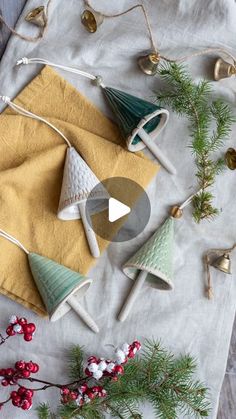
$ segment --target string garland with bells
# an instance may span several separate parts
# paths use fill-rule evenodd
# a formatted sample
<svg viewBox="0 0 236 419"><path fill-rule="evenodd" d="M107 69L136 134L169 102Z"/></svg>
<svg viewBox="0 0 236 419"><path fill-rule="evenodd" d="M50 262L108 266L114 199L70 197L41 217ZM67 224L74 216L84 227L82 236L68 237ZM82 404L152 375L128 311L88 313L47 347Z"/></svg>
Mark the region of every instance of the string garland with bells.
<svg viewBox="0 0 236 419"><path fill-rule="evenodd" d="M194 375L196 368L195 360L189 355L184 355L176 358L161 346L159 342L145 340L142 349L139 340L135 340L131 343L124 343L115 349L112 358L108 359L94 355L85 358L82 348L78 346L73 347L69 355L69 364L70 378L64 383L52 382L36 376L40 369L40 364L33 361L17 360L14 365L7 368L0 364L0 395L2 385L5 391L9 388L9 396L4 400L0 397L0 410L7 414L7 405L11 404L16 408L27 411L31 409L36 401L37 393L49 389L54 389L60 403L56 412L52 412L50 406L44 402L36 408L38 418L48 419L54 417L68 419L79 418L83 419L92 418L103 418L108 414L115 418L141 418L140 407L145 402L149 402L153 410L153 417L177 417L179 410L189 417L207 417L209 413L208 390L203 384L195 380Z"/></svg>
<svg viewBox="0 0 236 419"><path fill-rule="evenodd" d="M116 117L121 133L127 144L128 150L133 152L143 150L146 146L170 174L176 174L176 169L170 161L164 154L155 141L156 138L168 122L169 112L165 109L152 103L114 88L105 86L101 76L94 76L94 75L76 68L60 65L41 58L29 58L25 57L17 61L17 65L40 64L47 65L85 77L91 80L94 85L101 88Z"/></svg>
<svg viewBox="0 0 236 419"><path fill-rule="evenodd" d="M194 53L175 58L171 58L161 54L157 46L154 36L148 12L143 4L137 4L120 13L112 14L104 13L95 9L91 4L89 0L83 0L85 7L82 13L81 18L82 23L89 33L95 33L100 25L103 23L104 19L117 18L122 16L136 9L141 9L144 15L151 45L151 53L150 51L145 55L140 56L138 60L138 64L142 72L147 75L152 76L156 75L158 71L158 65L162 62L183 62L191 58L199 56L206 55L213 53L218 53L226 56L231 62L225 62L222 58L218 58L214 67L214 80L217 81L229 77L236 74L236 58L226 48L218 47L206 48Z"/></svg>
<svg viewBox="0 0 236 419"><path fill-rule="evenodd" d="M46 6L40 6L32 10L25 16L25 20L29 23L37 26L39 30L39 31L38 35L33 37L25 35L22 34L18 32L7 23L2 15L0 13L0 22L5 25L12 34L16 36L25 41L32 42L36 42L44 37L45 34L48 28L49 22L49 16L48 18L49 12L49 7L52 0L48 0Z"/></svg>
<svg viewBox="0 0 236 419"><path fill-rule="evenodd" d="M97 213L103 210L109 197L107 192L94 173L72 145L66 136L56 127L44 118L30 112L10 101L10 98L6 96L0 96L0 99L18 113L24 116L43 122L59 134L67 144L67 150L64 168L62 187L57 215L60 220L72 220L81 219L92 257L99 258L100 252L96 236L91 226L93 222L89 219L90 214L86 213L86 200L95 186L97 188L97 192L93 199L96 203L91 211L91 215Z"/></svg>
<svg viewBox="0 0 236 419"><path fill-rule="evenodd" d="M204 264L207 276L207 288L206 290L208 299L212 299L213 297L213 289L211 275L210 270L210 266L212 266L218 270L226 274L231 274L231 264L230 255L236 247L236 242L232 247L224 249L212 249L208 250L204 256L203 261L204 259Z"/></svg>
<svg viewBox="0 0 236 419"><path fill-rule="evenodd" d="M83 297L90 286L92 282L92 280L64 266L59 264L52 260L33 252L28 251L22 243L13 236L9 234L0 228L0 237L4 238L17 246L26 253L30 269L36 285L41 296L51 321L56 321L66 314L72 308L84 322L93 332L98 333L99 329L95 322L78 301L78 299Z"/></svg>
<svg viewBox="0 0 236 419"><path fill-rule="evenodd" d="M172 290L174 287L172 280L173 274L173 267L174 237L174 228L175 220L181 218L185 207L190 204L195 195L201 191L199 191L195 194L190 196L184 203L179 206L175 206L171 208L169 217L165 221L156 231L138 250L124 265L123 270L127 276L135 281L126 299L118 316L118 319L123 322L128 316L137 297L145 281L152 287L161 290Z"/></svg>

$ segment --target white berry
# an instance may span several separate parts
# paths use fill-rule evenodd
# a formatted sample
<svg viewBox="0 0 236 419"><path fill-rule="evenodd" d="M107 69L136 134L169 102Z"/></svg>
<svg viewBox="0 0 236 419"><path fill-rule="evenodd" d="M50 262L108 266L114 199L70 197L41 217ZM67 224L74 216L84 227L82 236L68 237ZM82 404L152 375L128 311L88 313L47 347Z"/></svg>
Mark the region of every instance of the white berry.
<svg viewBox="0 0 236 419"><path fill-rule="evenodd" d="M12 315L9 320L10 324L14 324L17 323L17 319L18 320L16 315Z"/></svg>
<svg viewBox="0 0 236 419"><path fill-rule="evenodd" d="M22 326L17 324L16 323L13 327L14 332L19 333L22 331Z"/></svg>
<svg viewBox="0 0 236 419"><path fill-rule="evenodd" d="M107 365L106 361L102 360L98 365L98 369L102 371L105 371L107 367Z"/></svg>
<svg viewBox="0 0 236 419"><path fill-rule="evenodd" d="M130 349L130 345L128 343L124 343L121 348L123 352L127 355L128 355Z"/></svg>
<svg viewBox="0 0 236 419"><path fill-rule="evenodd" d="M98 380L103 376L103 372L99 370L98 370L93 373L93 377L97 380Z"/></svg>
<svg viewBox="0 0 236 419"><path fill-rule="evenodd" d="M98 365L96 363L92 363L88 366L88 370L92 373L96 372L98 369Z"/></svg>
<svg viewBox="0 0 236 419"><path fill-rule="evenodd" d="M111 373L113 370L115 366L116 365L112 362L111 362L107 365L106 370L107 372Z"/></svg>

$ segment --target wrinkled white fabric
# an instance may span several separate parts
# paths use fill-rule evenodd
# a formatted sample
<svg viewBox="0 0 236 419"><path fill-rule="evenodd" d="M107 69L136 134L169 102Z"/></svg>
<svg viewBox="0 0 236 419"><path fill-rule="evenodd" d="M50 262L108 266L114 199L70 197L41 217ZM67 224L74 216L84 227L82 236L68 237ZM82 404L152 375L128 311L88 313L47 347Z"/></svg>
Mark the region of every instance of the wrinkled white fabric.
<svg viewBox="0 0 236 419"><path fill-rule="evenodd" d="M138 338L142 341L145 337L161 339L164 345L177 354L189 352L198 359L198 376L210 389L212 406L211 419L216 418L219 394L226 365L231 332L235 311L236 286L234 276L228 277L216 270L212 271L215 296L211 302L204 297L204 274L202 262L203 252L212 247L230 247L236 238L235 197L236 173L228 170L218 177L214 190L216 206L223 210L215 221L196 224L192 220L190 208L185 209L185 216L176 222L176 241L174 263L174 277L175 291L163 292L144 287L130 316L124 324L117 322L116 317L132 283L121 271L121 266L165 218L170 205L181 202L196 189L195 168L189 145L190 140L187 120L171 113L169 123L159 138L159 145L177 168L179 175L172 177L163 169L149 187L148 192L152 206L151 220L146 229L137 239L119 244L113 243L98 261L90 276L97 279L82 302L97 322L101 331L95 336L77 318L72 312L54 324L46 322L5 297L0 297L0 330L4 328L8 318L13 313L25 315L37 324L37 333L32 343L26 344L20 337L10 339L8 343L0 349L1 366L10 366L18 359L32 359L41 365L39 376L55 382L66 380L66 353L73 343L83 345L88 354L111 357L111 348L104 345L110 343L115 345ZM86 32L80 22L80 15L83 8L83 1L73 0L67 1L53 0L50 9L49 29L43 41L34 44L12 37L0 64L0 94L7 95L12 98L40 71L41 65L14 67L16 60L24 56L45 58L60 64L77 66L83 70L102 75L106 84L149 99L161 84L158 79L145 76L138 69L136 59L142 52L148 49L150 45L142 14L137 10L122 18L106 20L95 35ZM150 14L158 46L164 54L174 57L202 47L215 46L236 48L236 3L232 0L186 0L166 1L149 0L145 2ZM106 113L111 115L99 90L86 79L59 70L62 75ZM196 80L211 75L214 57L195 58L188 64ZM228 100L235 110L235 78L214 83L215 94ZM135 3L132 1L111 2L104 0L93 0L91 4L108 12L119 12ZM38 0L28 0L16 29L29 35L37 29L23 21L25 13L38 5ZM59 397L52 391L36 393L35 402L48 400L55 406ZM16 417L20 419L25 417L25 413L9 407L0 413L3 418ZM150 419L154 417L150 406L145 406L144 419ZM223 148L236 145L234 126L231 138ZM36 412L32 409L27 418L36 418ZM1 400L5 391L1 388Z"/></svg>

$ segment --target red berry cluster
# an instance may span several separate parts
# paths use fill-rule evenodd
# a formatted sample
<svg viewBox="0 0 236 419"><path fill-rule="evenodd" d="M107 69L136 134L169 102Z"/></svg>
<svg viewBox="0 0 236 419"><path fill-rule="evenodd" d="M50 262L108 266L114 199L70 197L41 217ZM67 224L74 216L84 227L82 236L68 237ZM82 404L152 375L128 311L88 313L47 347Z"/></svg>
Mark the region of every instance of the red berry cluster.
<svg viewBox="0 0 236 419"><path fill-rule="evenodd" d="M34 374L38 372L39 368L38 364L32 362L32 361L27 362L20 360L22 361L17 361L15 364L15 369L11 368L4 369L0 369L0 377L4 377L1 382L2 386L15 385L19 379L28 378L30 377L32 373Z"/></svg>
<svg viewBox="0 0 236 419"><path fill-rule="evenodd" d="M36 327L34 323L28 323L27 319L25 318L18 318L17 316L13 315L10 319L10 323L6 330L7 335L9 336L13 336L17 334L23 334L24 336L24 340L28 342L32 340Z"/></svg>
<svg viewBox="0 0 236 419"><path fill-rule="evenodd" d="M121 348L117 348L115 352L116 356L116 361L106 360L101 358L97 358L94 356L89 357L87 361L87 366L85 370L85 374L90 377L92 377L97 380L101 379L103 376L110 377L112 380L117 381L119 375L124 373L124 369L123 365L129 360L127 359L133 358L138 350L140 350L141 346L140 342L135 341L131 344L126 344L128 343L123 344Z"/></svg>
<svg viewBox="0 0 236 419"><path fill-rule="evenodd" d="M64 404L68 403L72 401L75 401L78 406L82 406L84 404L89 402L95 398L98 397L106 397L107 393L105 389L104 390L102 386L96 386L90 387L85 383L79 387L78 390L70 390L70 389L66 387L62 388L61 393L62 397L61 402Z"/></svg>
<svg viewBox="0 0 236 419"><path fill-rule="evenodd" d="M20 408L24 410L29 410L32 406L32 400L34 393L34 391L30 389L26 389L25 387L21 387L16 391L12 391L10 396L13 405Z"/></svg>

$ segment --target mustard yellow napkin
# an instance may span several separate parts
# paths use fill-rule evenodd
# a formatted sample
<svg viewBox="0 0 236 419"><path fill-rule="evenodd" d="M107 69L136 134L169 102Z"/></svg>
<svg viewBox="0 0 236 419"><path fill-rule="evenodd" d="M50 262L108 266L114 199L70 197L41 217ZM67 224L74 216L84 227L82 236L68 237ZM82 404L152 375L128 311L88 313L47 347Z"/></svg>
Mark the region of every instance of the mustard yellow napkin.
<svg viewBox="0 0 236 419"><path fill-rule="evenodd" d="M96 261L91 257L81 221L60 221L56 215L59 201L66 150L66 146L61 137L44 123L21 116L8 108L0 115L0 227L20 240L29 250L48 257L74 270L86 274ZM47 67L17 96L15 103L47 119L62 131L85 160L100 180L115 176L130 178L145 188L158 170L158 166L140 154L134 154L125 150L123 141L116 126L108 119L92 104L67 82L51 69ZM5 295L42 315L46 315L44 306L36 288L30 271L25 253L5 239L0 238L0 292ZM109 243L98 237L99 249L104 250Z"/></svg>

